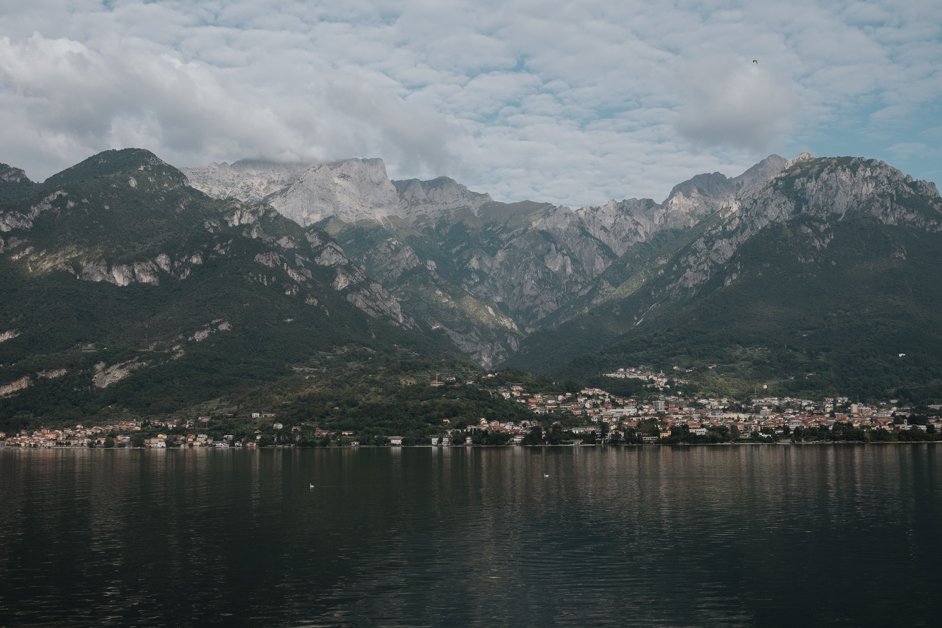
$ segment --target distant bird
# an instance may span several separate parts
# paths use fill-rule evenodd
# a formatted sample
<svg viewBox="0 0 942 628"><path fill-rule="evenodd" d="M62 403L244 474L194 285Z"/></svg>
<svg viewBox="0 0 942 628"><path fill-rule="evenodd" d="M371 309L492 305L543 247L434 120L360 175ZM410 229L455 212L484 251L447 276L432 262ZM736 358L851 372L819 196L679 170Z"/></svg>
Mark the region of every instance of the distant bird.
<svg viewBox="0 0 942 628"><path fill-rule="evenodd" d="M310 483L309 486L309 490L311 490L316 486L312 483Z"/></svg>
<svg viewBox="0 0 942 628"><path fill-rule="evenodd" d="M546 478L550 477L549 474L545 473L544 472L543 477Z"/></svg>
<svg viewBox="0 0 942 628"><path fill-rule="evenodd" d="M753 59L752 62L754 64L758 64L758 60L757 59Z"/></svg>

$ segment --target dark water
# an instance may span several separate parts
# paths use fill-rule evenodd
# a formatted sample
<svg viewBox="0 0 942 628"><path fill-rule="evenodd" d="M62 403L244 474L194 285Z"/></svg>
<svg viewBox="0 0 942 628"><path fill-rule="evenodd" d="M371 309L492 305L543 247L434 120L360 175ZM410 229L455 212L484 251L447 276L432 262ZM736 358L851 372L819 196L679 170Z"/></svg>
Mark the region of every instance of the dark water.
<svg viewBox="0 0 942 628"><path fill-rule="evenodd" d="M940 625L942 603L942 447L870 445L579 449L269 451L0 451L0 625L30 624L497 625Z"/></svg>

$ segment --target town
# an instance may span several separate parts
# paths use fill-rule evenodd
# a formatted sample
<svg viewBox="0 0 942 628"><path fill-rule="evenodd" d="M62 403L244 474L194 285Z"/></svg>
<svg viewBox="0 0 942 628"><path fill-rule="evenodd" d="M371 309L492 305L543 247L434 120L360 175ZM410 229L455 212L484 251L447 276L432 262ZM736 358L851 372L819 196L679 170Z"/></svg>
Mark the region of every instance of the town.
<svg viewBox="0 0 942 628"><path fill-rule="evenodd" d="M514 421L482 418L471 421L442 417L439 425L429 425L422 433L365 435L350 431L333 430L308 420L291 424L271 412L255 411L239 419L204 415L193 418L153 419L128 419L102 425L46 428L0 434L0 447L43 448L233 448L337 446L493 446L693 444L942 441L942 406L933 405L920 412L895 400L869 404L856 402L846 397L828 397L818 400L757 395L746 400L671 395L669 381L679 381L642 366L605 374L608 378L640 380L648 391L644 395L620 396L597 387L583 388L577 392L532 392L519 383L488 385L498 378L495 374L484 374L479 381L464 384L486 386L491 393L526 408L531 418ZM428 385L438 387L461 385L452 378L436 378Z"/></svg>

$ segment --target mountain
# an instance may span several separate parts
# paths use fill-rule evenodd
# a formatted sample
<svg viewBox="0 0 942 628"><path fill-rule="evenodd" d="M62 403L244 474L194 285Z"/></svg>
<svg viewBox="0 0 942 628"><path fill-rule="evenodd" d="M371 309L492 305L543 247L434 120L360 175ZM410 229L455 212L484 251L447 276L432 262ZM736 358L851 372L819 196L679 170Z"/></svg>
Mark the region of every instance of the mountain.
<svg viewBox="0 0 942 628"><path fill-rule="evenodd" d="M444 177L428 181L389 181L380 160L348 160L310 167L290 182L275 179L265 189L280 185L284 188L265 197L275 208L302 224L317 224L329 232L358 264L387 288L419 322L445 335L455 346L487 368L511 357L527 334L570 317L592 306L612 290L614 278L605 276L633 246L693 228L711 214L734 201L737 193L765 182L783 168L786 160L773 156L732 180L718 173L700 175L675 187L662 204L649 199L630 199L577 210L537 202L500 203ZM201 178L193 184L220 197L219 186ZM225 189L238 196L238 187L230 183Z"/></svg>
<svg viewBox="0 0 942 628"><path fill-rule="evenodd" d="M297 163L282 163L258 160L241 160L231 164L225 163L215 163L206 166L180 169L188 179L190 185L215 198L234 198L248 202L259 202L272 194L283 190L295 182L310 165Z"/></svg>
<svg viewBox="0 0 942 628"><path fill-rule="evenodd" d="M447 177L439 177L429 181L424 181L413 179L392 182L399 196L399 215L414 218L425 215L436 215L448 210L465 209L475 212L482 206L493 202L489 195L470 191L466 187Z"/></svg>
<svg viewBox="0 0 942 628"><path fill-rule="evenodd" d="M415 332L416 322L403 312L397 300L347 257L340 246L323 231L299 226L266 205L213 199L188 186L185 175L145 150L129 149L101 153L37 185L7 166L0 173L0 291L0 422L11 426L36 420L78 418L123 411L157 414L189 410L235 407L239 402L271 403L276 390L282 395L312 385L301 373L341 371L349 360L393 360L448 356L447 349Z"/></svg>
<svg viewBox="0 0 942 628"><path fill-rule="evenodd" d="M6 164L0 163L0 202L17 198L27 193L34 183L28 179L23 170L12 167Z"/></svg>
<svg viewBox="0 0 942 628"><path fill-rule="evenodd" d="M225 163L182 169L192 186L215 198L235 198L249 203L263 201L304 227L330 217L350 224L359 221L379 221L392 217L408 218L462 208L476 209L492 200L488 195L473 192L446 176L425 182L415 179L394 182L389 179L383 161L375 159L349 159L319 164L285 164L255 160L241 160L230 165Z"/></svg>
<svg viewBox="0 0 942 628"><path fill-rule="evenodd" d="M942 203L934 184L914 180L882 162L861 158L769 157L735 177L709 172L677 184L662 202L632 198L576 209L536 202L502 203L449 179L391 181L379 159L355 159L323 164L281 164L247 161L178 170L145 150L103 152L38 184L11 166L0 166L0 287L8 297L0 305L0 421L14 422L52 413L84 415L135 409L151 411L288 403L316 393L318 412L330 414L347 397L391 403L403 381L416 381L446 367L472 372L460 354L484 367L511 366L587 383L614 369L643 364L672 371L684 386L726 394L751 392L761 384L776 392L942 400L942 284L934 279L942 257Z"/></svg>
<svg viewBox="0 0 942 628"><path fill-rule="evenodd" d="M649 250L637 246L621 260L639 260L637 275L622 272L623 281L583 314L526 338L511 365L567 373L598 373L629 365L650 364L679 371L713 390L748 392L759 380L779 392L841 392L864 396L937 398L942 394L942 284L935 278L942 259L942 201L934 184L916 181L880 161L858 158L815 158L804 154L762 185L743 185L726 205L696 227Z"/></svg>

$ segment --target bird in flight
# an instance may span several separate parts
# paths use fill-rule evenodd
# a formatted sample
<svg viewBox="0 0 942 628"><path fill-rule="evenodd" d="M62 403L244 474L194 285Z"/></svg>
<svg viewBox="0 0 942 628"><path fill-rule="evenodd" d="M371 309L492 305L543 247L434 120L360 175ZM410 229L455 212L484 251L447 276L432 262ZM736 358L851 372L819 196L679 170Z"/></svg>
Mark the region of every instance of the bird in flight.
<svg viewBox="0 0 942 628"><path fill-rule="evenodd" d="M758 64L758 60L757 59L753 59L752 62L754 64Z"/></svg>

